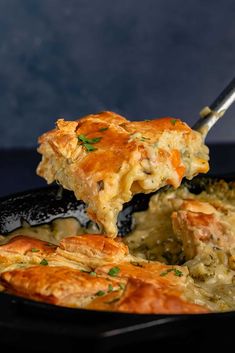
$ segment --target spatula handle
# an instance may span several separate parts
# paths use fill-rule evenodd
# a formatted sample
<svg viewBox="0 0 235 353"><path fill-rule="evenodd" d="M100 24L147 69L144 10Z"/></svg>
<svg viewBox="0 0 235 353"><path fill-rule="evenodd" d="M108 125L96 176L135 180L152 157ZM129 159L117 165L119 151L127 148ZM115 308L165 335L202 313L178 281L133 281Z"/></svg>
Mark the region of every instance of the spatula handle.
<svg viewBox="0 0 235 353"><path fill-rule="evenodd" d="M193 127L194 130L196 130L202 134L204 138L205 139L209 131L214 125L224 114L230 106L234 103L235 99L235 78L232 79L232 80L225 88L210 106L207 106L202 109L200 113L201 118L199 119Z"/></svg>

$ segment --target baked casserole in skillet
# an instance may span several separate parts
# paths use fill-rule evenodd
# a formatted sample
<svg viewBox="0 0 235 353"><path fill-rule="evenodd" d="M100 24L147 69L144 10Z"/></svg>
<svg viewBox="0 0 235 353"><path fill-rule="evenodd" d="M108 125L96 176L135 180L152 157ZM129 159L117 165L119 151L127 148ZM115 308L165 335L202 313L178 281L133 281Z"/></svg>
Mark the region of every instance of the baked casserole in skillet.
<svg viewBox="0 0 235 353"><path fill-rule="evenodd" d="M209 184L198 194L191 192L184 183L180 186L183 178L192 179L196 174L208 172L208 151L199 134L177 119L168 118L139 122L130 122L114 113L106 112L72 122L58 121L57 128L41 136L39 152L44 156L36 171L50 183L56 181L64 187L73 191L77 198L86 201L89 216L93 221L88 228L82 227L76 219L72 218L54 220L51 224L32 227L26 224L8 235L1 237L0 255L1 287L3 291L32 299L66 307L137 313L202 313L235 310L234 272L235 268L235 207L234 184L220 181ZM167 185L171 187L152 195L147 210L133 214L133 230L123 238L117 235L117 217L124 204L136 193L152 193Z"/></svg>

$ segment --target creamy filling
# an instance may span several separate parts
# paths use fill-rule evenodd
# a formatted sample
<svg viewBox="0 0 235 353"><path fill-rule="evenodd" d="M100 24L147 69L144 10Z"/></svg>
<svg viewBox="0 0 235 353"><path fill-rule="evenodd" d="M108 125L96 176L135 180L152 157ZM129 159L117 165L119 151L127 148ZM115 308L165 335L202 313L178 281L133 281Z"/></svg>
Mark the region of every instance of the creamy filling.
<svg viewBox="0 0 235 353"><path fill-rule="evenodd" d="M189 273L184 291L185 298L194 303L203 305L214 311L235 310L235 190L222 181L215 185L209 185L205 191L197 195L190 193L186 187L182 186L178 190L173 189L156 194L151 198L148 210L141 212L136 212L133 216L135 225L133 231L123 239L128 246L131 254L138 260L159 261L171 265L182 265L187 266ZM223 245L215 245L213 237L205 242L200 240L196 246L196 256L186 261L183 240L175 232L172 222L172 214L187 206L190 212L202 211L207 215L214 209L214 213L218 218L226 231L227 237L230 243L227 248ZM9 235L0 237L0 244L6 243L11 238L19 234L28 235L46 241L58 244L63 237L88 233L98 233L98 230L92 222L89 229L82 228L78 222L72 218L54 220L51 224L31 227L27 224L23 224L22 228L15 231ZM8 266L8 270L24 264Z"/></svg>

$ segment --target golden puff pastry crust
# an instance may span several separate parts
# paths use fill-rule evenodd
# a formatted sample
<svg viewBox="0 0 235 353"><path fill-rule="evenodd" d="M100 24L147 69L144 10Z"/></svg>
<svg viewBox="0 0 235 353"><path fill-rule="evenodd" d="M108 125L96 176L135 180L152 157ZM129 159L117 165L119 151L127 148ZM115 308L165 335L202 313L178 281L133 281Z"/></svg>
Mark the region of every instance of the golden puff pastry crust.
<svg viewBox="0 0 235 353"><path fill-rule="evenodd" d="M188 271L187 267L181 266L171 266L163 264L159 262L137 262L125 262L118 264L118 267L114 264L110 264L99 267L96 268L96 273L100 275L108 274L113 269L118 268L117 274L117 278L133 279L137 279L147 283L151 283L160 288L164 291L167 291L172 288L176 289L176 287L179 291L183 291L186 285L187 281Z"/></svg>
<svg viewBox="0 0 235 353"><path fill-rule="evenodd" d="M5 262L5 267L0 276L0 282L6 292L32 299L62 306L87 309L143 313L172 313L205 312L205 308L186 301L184 297L184 291L187 285L188 269L183 266L171 266L156 262L150 262L141 259L137 260L129 254L127 246L119 239L113 239L100 235L86 234L62 239L58 247L42 241L26 236L17 236L4 245L0 246L0 251L14 266ZM33 254L37 254L38 258L33 258Z"/></svg>
<svg viewBox="0 0 235 353"><path fill-rule="evenodd" d="M0 261L4 266L12 264L21 263L28 263L35 264L40 262L43 258L47 257L55 252L56 246L48 242L33 238L28 236L19 235L11 238L9 242L5 244L0 246Z"/></svg>
<svg viewBox="0 0 235 353"><path fill-rule="evenodd" d="M184 299L181 291L173 287L165 288L165 290L154 283L143 281L143 280L129 277L126 284L122 283L121 286L124 290L114 291L107 293L101 297L97 297L88 304L86 308L88 309L97 310L113 311L144 314L168 314L209 313L208 309L202 305L189 302Z"/></svg>
<svg viewBox="0 0 235 353"><path fill-rule="evenodd" d="M120 288L117 281L109 278L100 277L74 269L68 267L56 266L52 267L48 266L31 266L31 267L20 269L16 269L11 271L7 271L1 274L1 282L8 292L31 299L68 307L82 307L90 302L94 297L109 291L112 285L112 290L119 290Z"/></svg>
<svg viewBox="0 0 235 353"><path fill-rule="evenodd" d="M227 252L231 249L235 248L235 238L230 225L225 221L223 213L219 212L210 204L206 202L200 202L196 200L185 200L178 211L173 212L171 216L173 229L177 237L182 240L185 259L189 260L193 258L198 254L203 252L202 247L207 244L218 249L223 249L223 251Z"/></svg>
<svg viewBox="0 0 235 353"><path fill-rule="evenodd" d="M62 240L59 245L57 249L57 253L62 256L68 259L77 261L85 264L89 266L94 267L102 265L113 262L118 263L125 260L125 259L132 258L129 254L128 247L121 241L114 239L108 238L103 235L91 234L85 234L72 237L67 237Z"/></svg>
<svg viewBox="0 0 235 353"><path fill-rule="evenodd" d="M75 121L67 121L59 119L54 130L47 132L40 137L38 152L42 155L42 159L37 168L37 174L46 179L49 184L56 180L65 188L73 191L78 199L82 200L87 204L89 216L103 227L108 236L113 237L117 236L117 217L122 208L124 203L129 201L135 193L150 193L166 185L173 185L175 188L179 186L183 177L190 179L198 173L204 173L208 171L208 148L204 145L201 135L182 122L178 119L164 118L147 121L131 122L121 116L112 112L103 112L98 114L92 114Z"/></svg>
<svg viewBox="0 0 235 353"><path fill-rule="evenodd" d="M163 291L157 286L151 283L147 283L143 281L134 279L129 279L124 293L120 300L114 303L115 310L122 312L136 313L147 314L170 314L207 313L210 311L204 307L200 305L188 302L182 299L179 292L175 291Z"/></svg>
<svg viewBox="0 0 235 353"><path fill-rule="evenodd" d="M28 236L18 235L13 237L6 243L0 246L0 272L12 269L16 269L20 267L25 267L42 263L48 263L52 266L66 266L77 269L86 271L88 272L92 270L87 264L64 257L57 253L57 246L49 242L44 241Z"/></svg>

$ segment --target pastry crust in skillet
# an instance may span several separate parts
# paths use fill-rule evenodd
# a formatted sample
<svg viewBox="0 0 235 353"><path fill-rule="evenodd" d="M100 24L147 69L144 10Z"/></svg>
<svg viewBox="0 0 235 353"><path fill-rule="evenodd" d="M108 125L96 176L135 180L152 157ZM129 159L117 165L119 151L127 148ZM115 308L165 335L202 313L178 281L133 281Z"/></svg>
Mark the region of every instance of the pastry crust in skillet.
<svg viewBox="0 0 235 353"><path fill-rule="evenodd" d="M163 264L159 262L139 262L134 261L130 262L125 262L118 264L118 270L117 277L124 278L129 278L138 279L149 283L153 283L160 288L165 289L175 287L183 289L185 285L188 272L187 267L181 266L171 266ZM115 268L115 263L95 268L98 275L99 274L105 274L109 273L112 268Z"/></svg>
<svg viewBox="0 0 235 353"><path fill-rule="evenodd" d="M203 247L207 245L221 249L226 252L235 247L235 239L234 234L231 230L231 226L224 220L223 213L217 211L215 207L209 203L192 200L185 200L179 210L172 213L172 224L174 232L178 238L182 240L183 247L186 261L193 258L198 254L203 253Z"/></svg>
<svg viewBox="0 0 235 353"><path fill-rule="evenodd" d="M89 302L97 295L107 292L111 285L114 290L119 290L120 288L117 281L109 278L94 276L73 268L57 266L52 267L48 266L31 266L31 267L9 271L2 273L1 278L2 283L9 292L22 296L33 299L59 305L64 305L70 307L82 307Z"/></svg>
<svg viewBox="0 0 235 353"><path fill-rule="evenodd" d="M190 179L198 173L206 173L208 169L208 149L203 143L201 135L179 120L170 118L165 118L148 121L131 122L112 112L104 112L94 115L89 115L77 121L65 121L59 118L55 129L44 134L39 139L39 145L38 152L43 156L36 172L50 183L57 181L65 188L73 191L76 197L84 201L88 206L89 217L102 226L109 237L114 237L118 234L116 224L118 214L122 208L124 203L129 201L135 193L150 193L166 185L173 185L175 188L179 186L183 177Z"/></svg>
<svg viewBox="0 0 235 353"><path fill-rule="evenodd" d="M158 314L173 314L204 313L208 313L209 310L200 305L194 304L182 299L179 292L171 290L164 291L156 285L138 280L129 279L126 288L124 295L121 298L115 305L115 309L121 312L141 313Z"/></svg>
<svg viewBox="0 0 235 353"><path fill-rule="evenodd" d="M209 311L215 312L235 310L234 262L235 245L235 199L234 184L221 182L215 184L210 183L205 191L199 194L188 189L184 184L176 190L169 189L152 196L148 210L134 214L135 228L132 233L125 238L112 239L99 234L74 235L64 239L47 254L47 243L33 243L29 237L17 237L8 243L3 239L4 245L0 247L0 255L4 256L1 265L0 283L5 286L6 291L26 297L66 306L81 307L89 309L147 313L193 313ZM99 294L89 292L76 294L78 280L73 271L79 276L84 274L88 281L94 278L100 283L101 279L109 283L107 290L99 289ZM44 272L55 276L62 287L64 282L67 290L68 282L73 288L66 298L65 291L55 297L56 287L51 276L42 275L45 281L37 290L33 289L37 285L32 282ZM44 226L35 233L53 242L53 226L50 233L44 237L45 228ZM42 256L45 261L39 266L32 261L32 256ZM22 273L27 278L25 282L31 289L27 290L22 281ZM41 294L47 286L53 296ZM174 251L173 256L163 257L165 251ZM41 249L41 253L31 251L32 246ZM179 244L179 254L175 256L176 245ZM62 272L60 277L59 269L65 268ZM83 232L81 226L77 233ZM192 245L187 249L188 241ZM54 266L58 271L50 270ZM96 281L90 283L95 286ZM190 248L194 254L189 253ZM33 270L26 271L29 267ZM129 252L125 244L129 246ZM64 280L67 275L68 281ZM23 227L20 231L23 234Z"/></svg>
<svg viewBox="0 0 235 353"><path fill-rule="evenodd" d="M99 235L88 234L75 237L69 237L62 240L57 248L51 244L25 236L17 236L8 243L0 247L0 253L5 254L5 267L1 274L1 284L7 292L39 301L70 307L84 307L88 309L109 310L148 313L162 312L169 313L173 308L175 312L189 312L191 307L192 312L205 312L205 308L186 302L183 298L183 292L186 285L188 272L186 267L172 267L158 262L152 263L140 259L137 263L135 258L129 255L127 246L121 241L112 239ZM32 249L37 250L37 258L32 258ZM9 262L16 265L10 267ZM167 304L168 299L171 304ZM19 256L16 258L11 256Z"/></svg>
<svg viewBox="0 0 235 353"><path fill-rule="evenodd" d="M77 261L93 267L99 266L104 264L113 262L118 263L125 260L132 259L132 257L129 253L128 247L121 241L116 240L106 237L102 235L84 234L86 235L80 235L73 237L67 237L62 240L59 245L57 249L57 253L62 256L68 259Z"/></svg>
<svg viewBox="0 0 235 353"><path fill-rule="evenodd" d="M123 293L108 293L102 298L97 298L88 305L88 309L119 311L137 313L163 313L167 314L172 313L205 313L210 311L203 306L187 301L184 295L184 291L187 285L187 280L188 272L186 267L172 266L168 266L157 262L153 263L147 263L143 262L139 263L121 263L115 266L115 264L110 264L102 267L96 268L97 275L106 275L112 272L116 268L116 278L119 280L127 280L127 284Z"/></svg>
<svg viewBox="0 0 235 353"><path fill-rule="evenodd" d="M35 264L40 262L43 258L47 257L55 252L56 246L48 242L42 241L28 236L18 235L13 238L7 243L0 246L0 262L5 265L20 263L30 263Z"/></svg>
<svg viewBox="0 0 235 353"><path fill-rule="evenodd" d="M114 278L109 275L103 276L99 276L82 272L71 268L56 266L52 267L36 266L3 272L1 276L1 282L8 292L14 294L36 300L58 305L70 307L83 307L89 309L106 310L139 313L205 313L209 311L202 306L188 302L182 298L182 292L178 286L166 286L172 281L163 281L159 285L151 279L152 283L134 278L125 278L121 276Z"/></svg>
<svg viewBox="0 0 235 353"><path fill-rule="evenodd" d="M57 246L49 242L44 241L27 236L19 235L10 239L8 243L0 246L0 271L4 271L12 269L16 269L20 267L25 267L42 263L50 263L50 266L66 266L90 272L91 268L85 264L79 261L73 261L73 259L69 259L64 257L57 253Z"/></svg>
<svg viewBox="0 0 235 353"><path fill-rule="evenodd" d="M168 314L207 313L210 311L201 305L191 303L182 298L182 292L172 289L164 291L154 284L137 279L129 278L124 291L115 291L106 294L102 297L97 297L86 306L87 309L97 310L114 311L145 314Z"/></svg>

